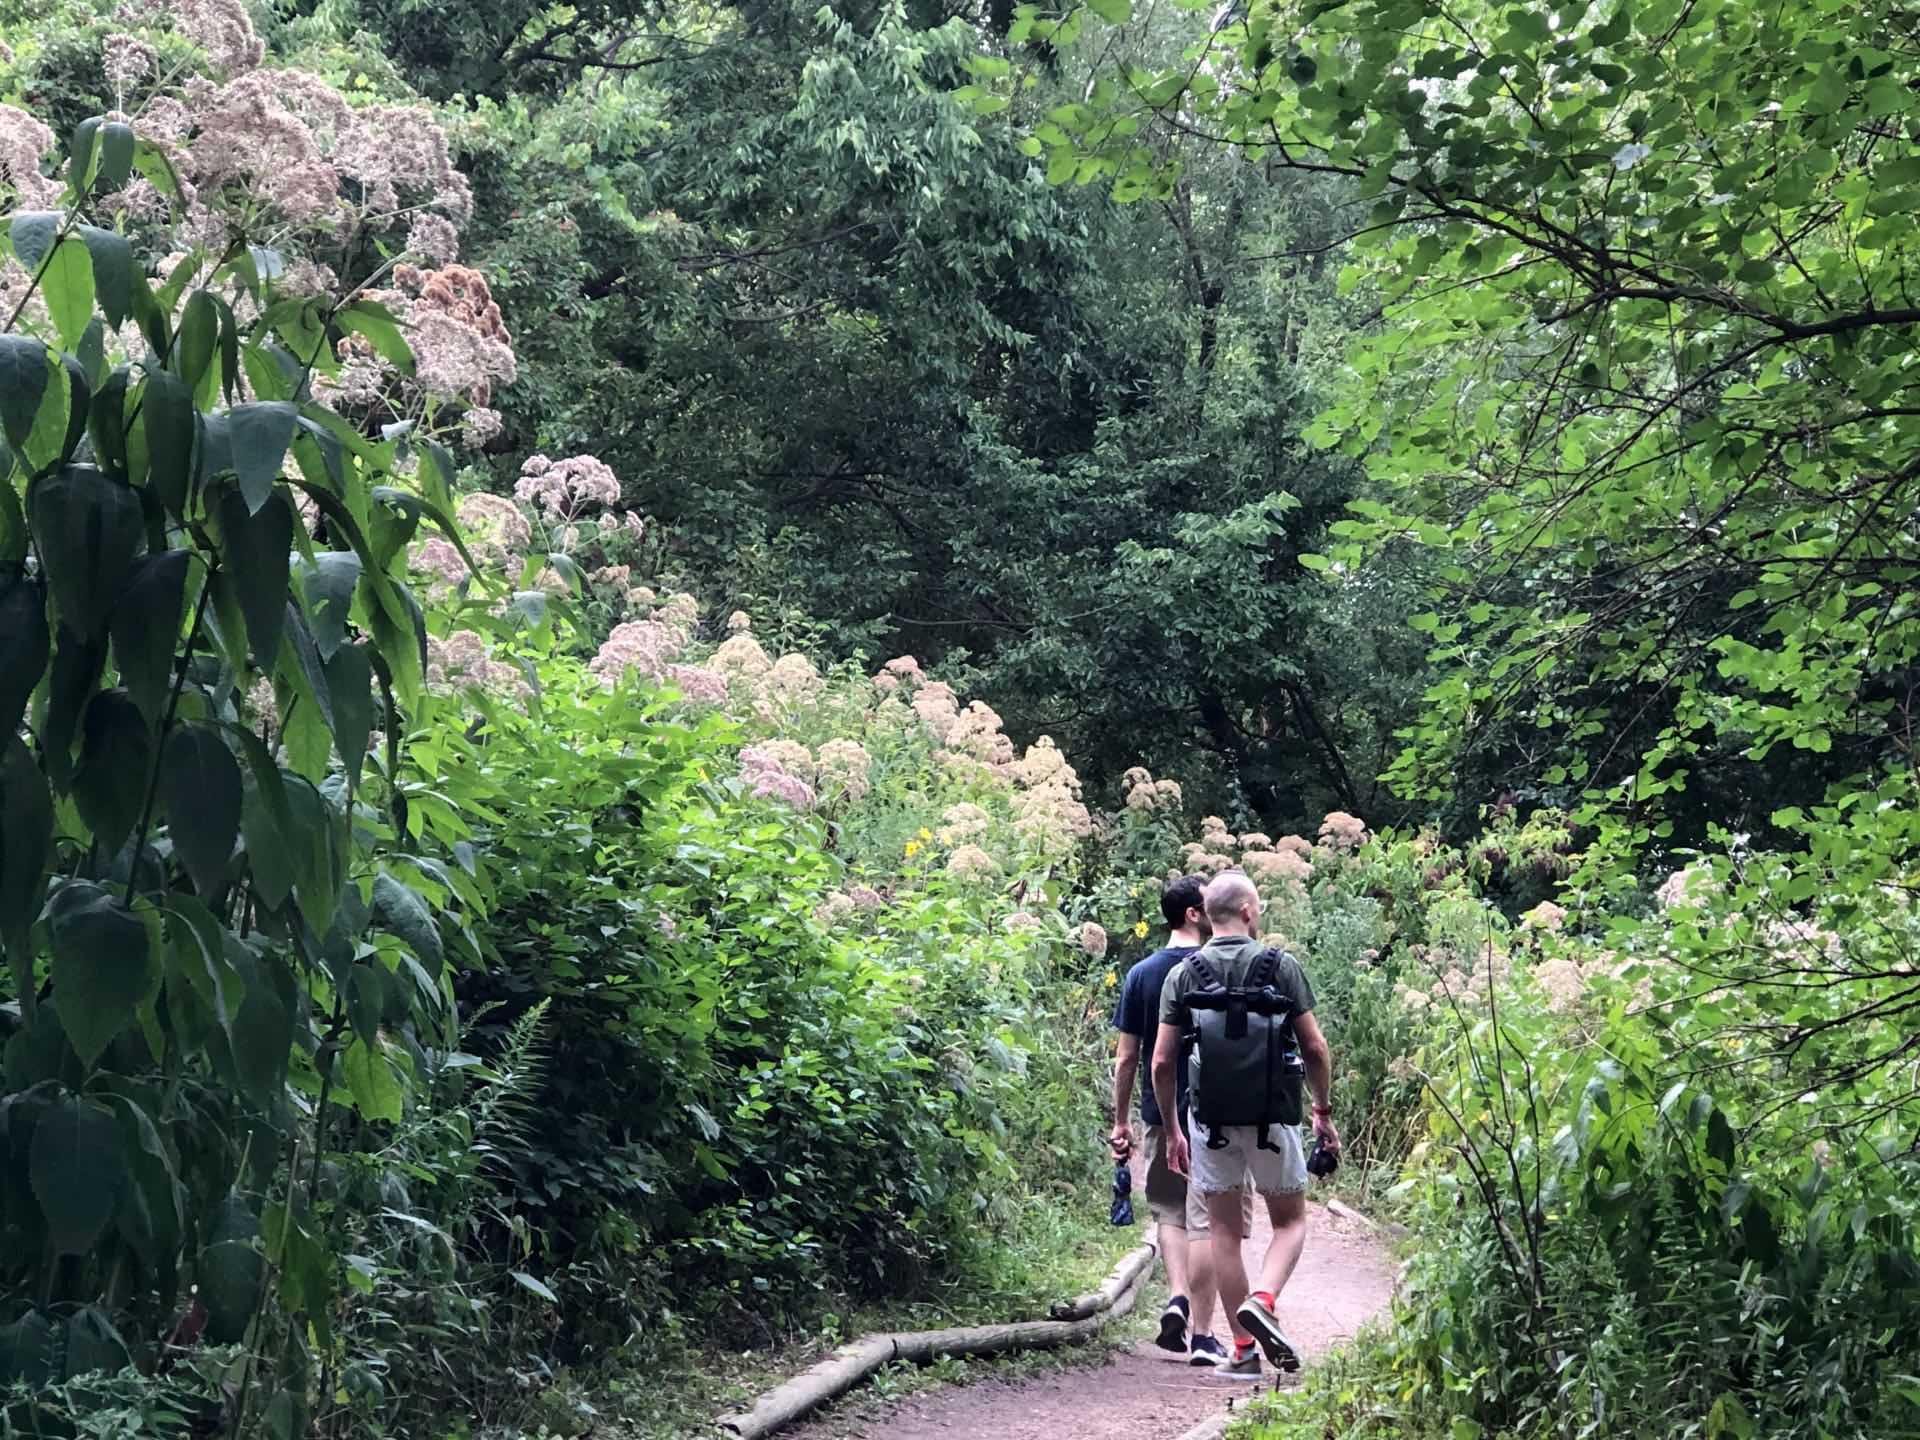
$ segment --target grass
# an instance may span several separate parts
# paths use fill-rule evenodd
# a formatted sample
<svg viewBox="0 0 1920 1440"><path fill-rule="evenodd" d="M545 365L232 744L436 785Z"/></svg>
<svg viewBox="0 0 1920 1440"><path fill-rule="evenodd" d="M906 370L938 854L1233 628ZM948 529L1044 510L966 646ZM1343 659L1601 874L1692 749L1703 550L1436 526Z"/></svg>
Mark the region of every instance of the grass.
<svg viewBox="0 0 1920 1440"><path fill-rule="evenodd" d="M628 1440L668 1440L710 1430L713 1420L815 1363L839 1345L863 1334L1045 1318L1048 1304L1095 1288L1127 1252L1143 1242L1145 1224L1120 1229L1107 1223L1104 1194L1090 1193L1016 1206L1005 1228L946 1284L910 1301L875 1306L830 1293L821 1297L812 1327L796 1332L774 1349L744 1350L678 1329L635 1342L593 1370L563 1375L533 1400L510 1434L532 1440L538 1437L605 1436ZM944 1385L970 1382L985 1375L1022 1377L1103 1361L1114 1344L1132 1344L1151 1313L1144 1298L1135 1313L1094 1344L1000 1358L948 1359L929 1366L891 1366L825 1414L835 1436L860 1424L889 1402Z"/></svg>

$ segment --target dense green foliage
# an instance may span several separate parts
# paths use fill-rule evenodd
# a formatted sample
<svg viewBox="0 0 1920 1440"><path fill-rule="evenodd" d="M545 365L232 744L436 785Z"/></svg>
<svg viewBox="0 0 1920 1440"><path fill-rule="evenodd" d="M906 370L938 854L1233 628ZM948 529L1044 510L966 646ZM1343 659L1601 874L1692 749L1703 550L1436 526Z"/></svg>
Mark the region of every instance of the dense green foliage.
<svg viewBox="0 0 1920 1440"><path fill-rule="evenodd" d="M1033 1301L1019 1239L1097 1204L1098 1056L1111 989L1157 938L1156 887L1168 871L1246 867L1319 990L1351 1159L1424 1241L1390 1333L1274 1415L1301 1434L1833 1436L1914 1429L1912 1176L1914 511L1912 20L1890 6L1765 10L1733 1L1436 10L1404 0L1197 6L813 3L611 6L332 0L255 12L240 0L71 3L0 15L0 462L0 1037L0 1425L54 1433L455 1434L572 1426L559 1373L712 1335L774 1344L845 1302Z"/></svg>

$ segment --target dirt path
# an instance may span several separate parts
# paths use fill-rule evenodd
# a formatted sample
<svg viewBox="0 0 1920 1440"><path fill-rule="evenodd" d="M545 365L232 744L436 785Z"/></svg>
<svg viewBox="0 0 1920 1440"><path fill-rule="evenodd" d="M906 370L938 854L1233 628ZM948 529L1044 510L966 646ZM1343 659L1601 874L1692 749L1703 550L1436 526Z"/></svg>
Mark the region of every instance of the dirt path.
<svg viewBox="0 0 1920 1440"><path fill-rule="evenodd" d="M832 1415L791 1432L795 1440L951 1440L967 1436L1006 1440L1171 1440L1241 1396L1257 1393L1273 1383L1271 1372L1260 1385L1220 1378L1142 1340L1112 1354L1103 1365L1079 1367L1038 1378L947 1387L876 1412ZM1280 1314L1289 1336L1312 1358L1351 1338L1366 1321L1386 1311L1396 1268L1382 1241L1364 1227L1311 1204L1307 1245L1296 1273L1280 1300ZM1143 1292L1136 1315L1155 1320L1166 1293L1157 1270L1155 1283ZM1271 1235L1263 1213L1244 1252L1251 1272ZM1224 1342L1228 1334L1222 1318L1215 1329ZM1151 1329L1128 1321L1129 1330Z"/></svg>

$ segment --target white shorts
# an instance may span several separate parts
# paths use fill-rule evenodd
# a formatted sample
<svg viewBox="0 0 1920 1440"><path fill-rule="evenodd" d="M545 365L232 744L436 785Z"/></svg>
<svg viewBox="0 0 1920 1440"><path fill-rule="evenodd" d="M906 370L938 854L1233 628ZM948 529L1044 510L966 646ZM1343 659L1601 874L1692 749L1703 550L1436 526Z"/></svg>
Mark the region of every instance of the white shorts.
<svg viewBox="0 0 1920 1440"><path fill-rule="evenodd" d="M1244 1191L1249 1184L1262 1196L1288 1196L1303 1193L1308 1179L1300 1126L1274 1125L1268 1127L1269 1143L1276 1148L1264 1149L1258 1145L1257 1126L1225 1126L1219 1134L1225 1143L1219 1148L1210 1148L1210 1132L1196 1119L1191 1122L1190 1182L1203 1197Z"/></svg>

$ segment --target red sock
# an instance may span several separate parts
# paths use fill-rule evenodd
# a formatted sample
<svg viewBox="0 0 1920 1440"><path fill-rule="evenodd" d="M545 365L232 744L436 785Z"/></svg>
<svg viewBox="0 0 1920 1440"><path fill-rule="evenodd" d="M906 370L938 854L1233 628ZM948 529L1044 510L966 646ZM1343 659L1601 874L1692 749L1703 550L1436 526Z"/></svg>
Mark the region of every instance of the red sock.
<svg viewBox="0 0 1920 1440"><path fill-rule="evenodd" d="M1264 1303L1269 1310L1276 1309L1277 1299L1274 1293L1262 1291L1253 1291L1250 1297Z"/></svg>
<svg viewBox="0 0 1920 1440"><path fill-rule="evenodd" d="M1235 1358L1239 1359L1255 1349L1255 1342L1251 1339L1241 1340L1235 1339Z"/></svg>

